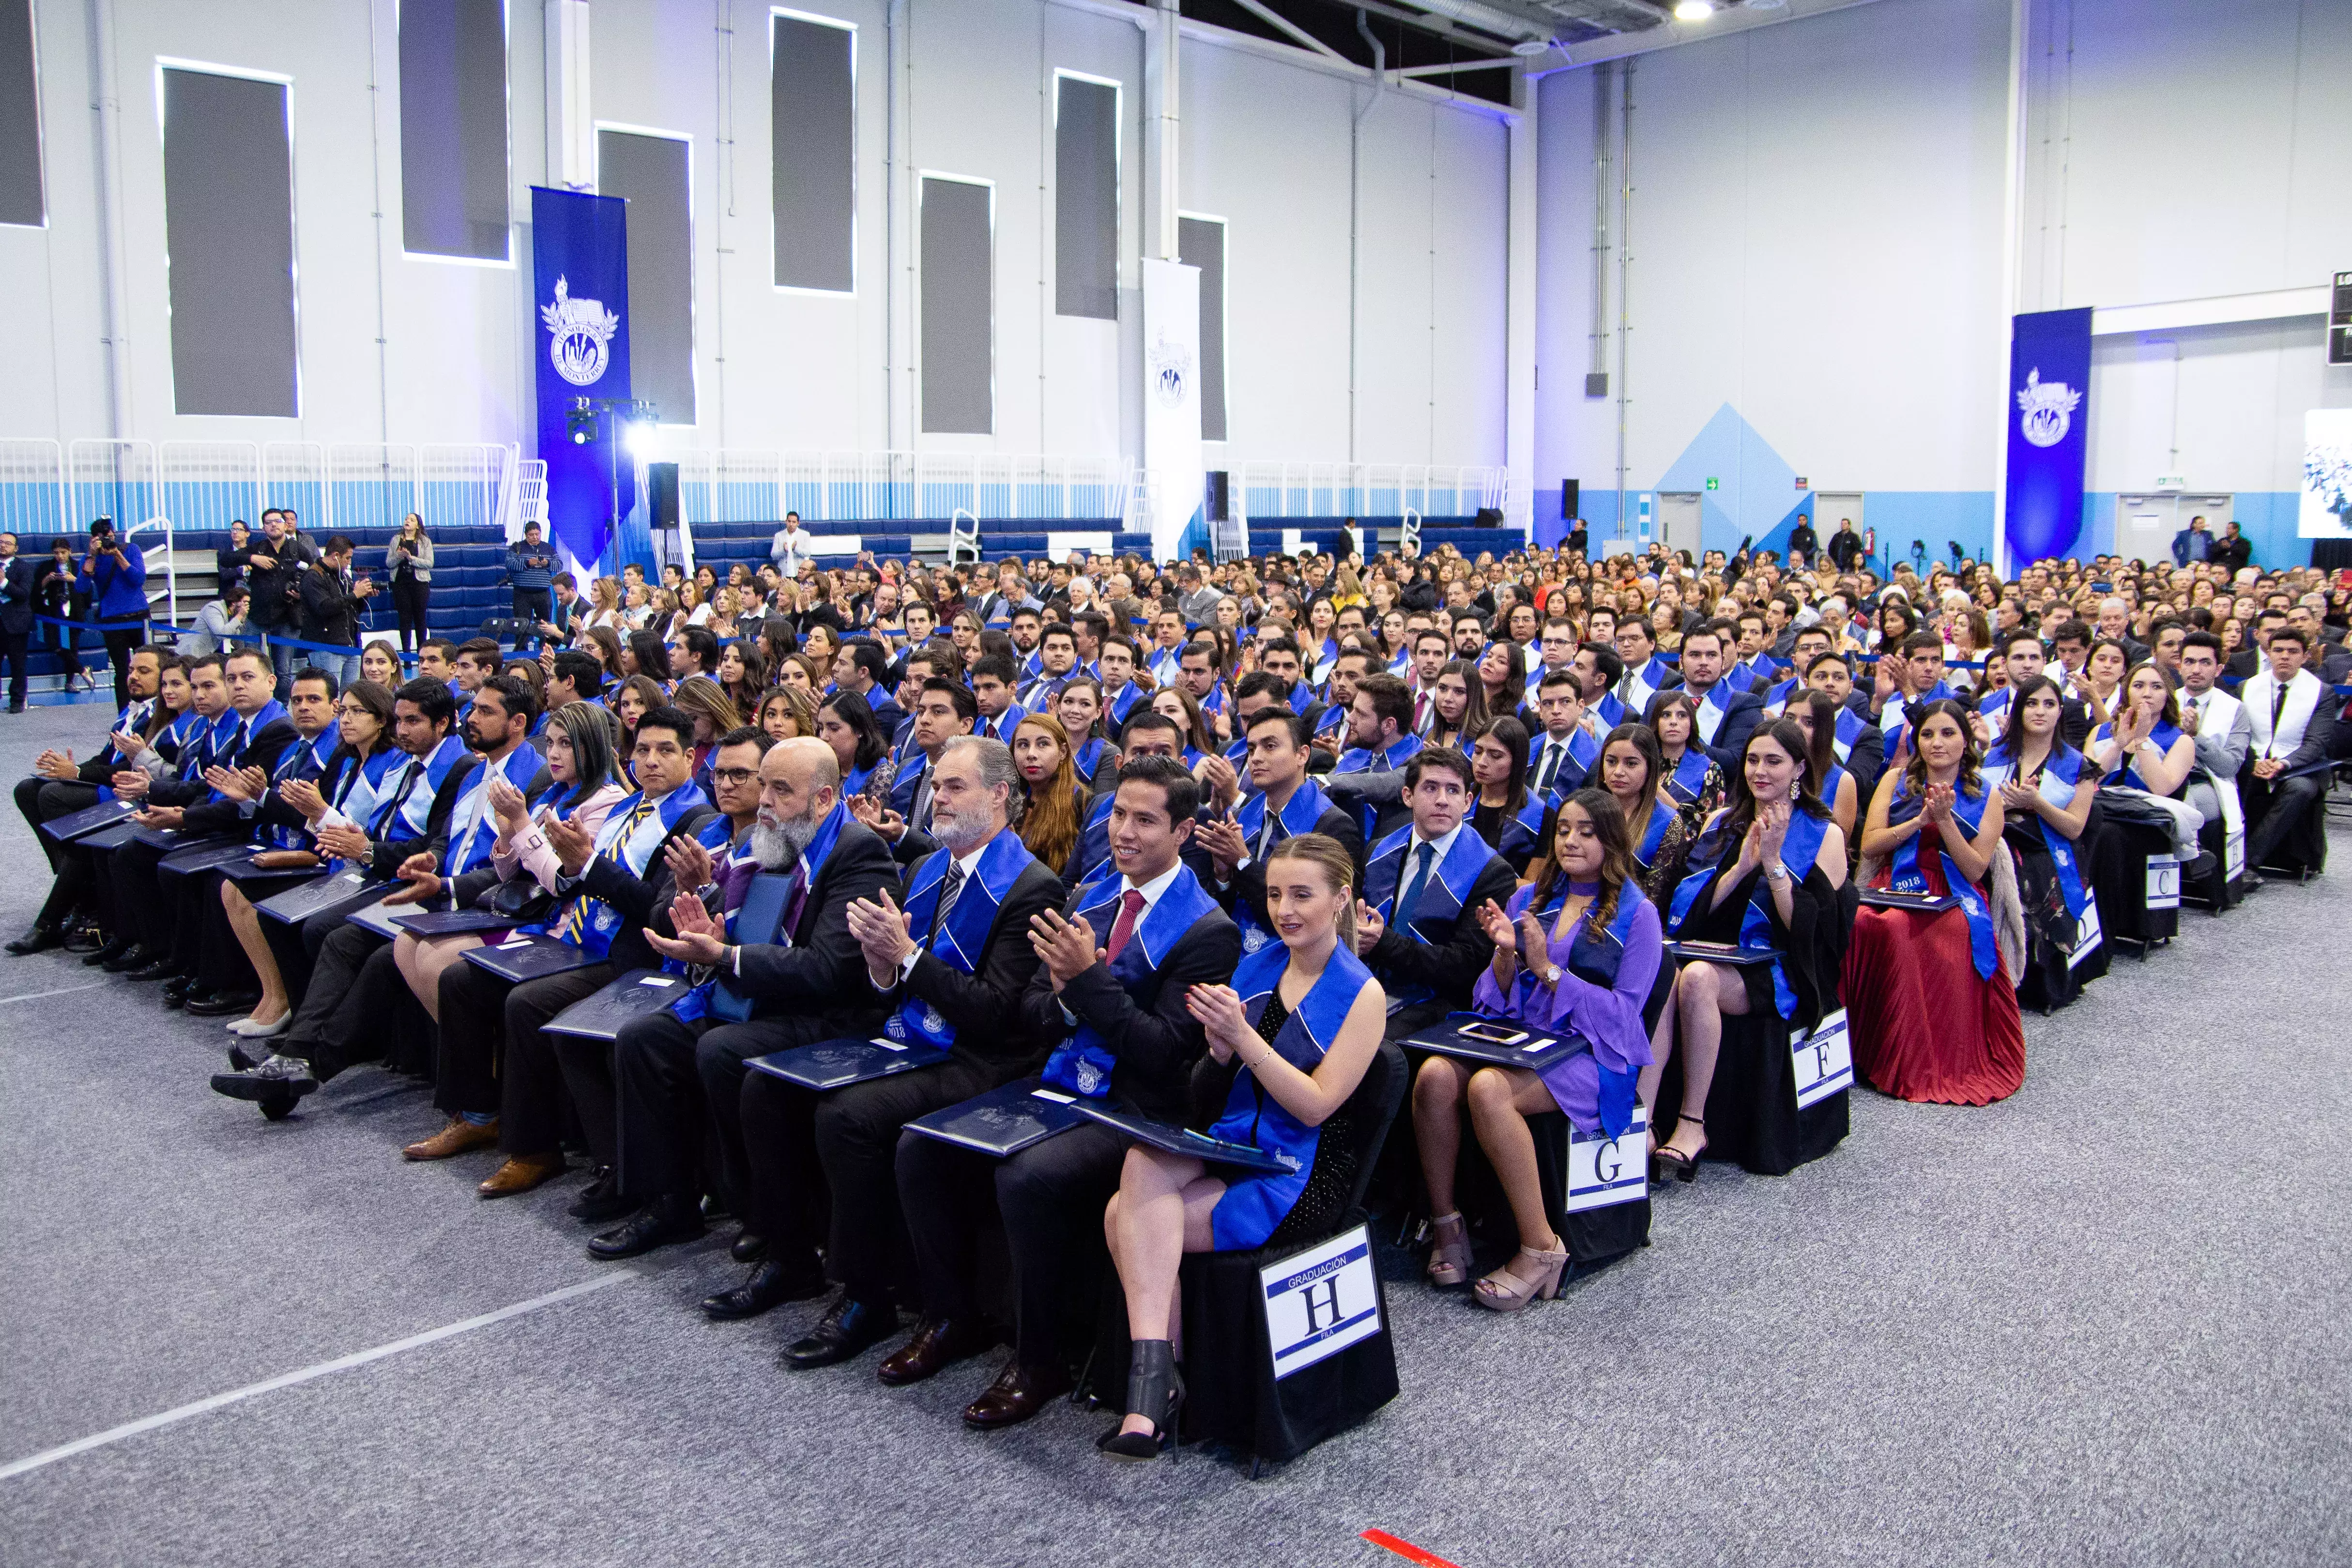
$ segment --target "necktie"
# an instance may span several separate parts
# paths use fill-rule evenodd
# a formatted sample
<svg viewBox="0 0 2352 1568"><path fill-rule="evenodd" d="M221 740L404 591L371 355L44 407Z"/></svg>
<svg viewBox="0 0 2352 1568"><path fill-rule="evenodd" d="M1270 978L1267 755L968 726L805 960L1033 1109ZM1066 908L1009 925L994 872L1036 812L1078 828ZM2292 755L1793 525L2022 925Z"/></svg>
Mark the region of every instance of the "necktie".
<svg viewBox="0 0 2352 1568"><path fill-rule="evenodd" d="M2288 692L2287 683L2275 681L2272 714L2273 737L2274 740Z"/></svg>
<svg viewBox="0 0 2352 1568"><path fill-rule="evenodd" d="M1548 791L1552 788L1557 776L1563 747L1562 742L1553 741L1547 744L1544 767L1538 786L1538 789Z"/></svg>
<svg viewBox="0 0 2352 1568"><path fill-rule="evenodd" d="M1122 895L1119 913L1113 925L1107 947L1108 959L1115 963L1134 935L1145 904L1144 896L1139 890L1130 889Z"/></svg>
<svg viewBox="0 0 2352 1568"><path fill-rule="evenodd" d="M1400 894L1394 908L1395 924L1409 925L1430 874L1435 853L1435 844L1423 842L1415 851L1415 866L1412 876Z"/></svg>
<svg viewBox="0 0 2352 1568"><path fill-rule="evenodd" d="M930 782L928 765L918 785L912 806L912 822L918 831L928 832L929 828Z"/></svg>
<svg viewBox="0 0 2352 1568"><path fill-rule="evenodd" d="M950 861L936 903L926 946L934 946L950 911L957 901L965 881L965 872L960 861Z"/></svg>
<svg viewBox="0 0 2352 1568"><path fill-rule="evenodd" d="M608 842L605 852L609 852L616 862L625 867L625 855L631 837L654 809L651 802L642 800L624 819L619 831ZM556 934L561 939L577 944L584 930L586 923L586 906L592 900L583 892L572 899Z"/></svg>

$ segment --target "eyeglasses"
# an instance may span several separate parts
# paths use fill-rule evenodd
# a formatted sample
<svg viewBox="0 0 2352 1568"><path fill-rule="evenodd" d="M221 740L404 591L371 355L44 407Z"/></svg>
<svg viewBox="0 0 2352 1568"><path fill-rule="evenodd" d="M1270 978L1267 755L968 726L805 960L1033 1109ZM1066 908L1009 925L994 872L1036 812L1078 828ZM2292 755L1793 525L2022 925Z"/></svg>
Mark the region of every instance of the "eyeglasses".
<svg viewBox="0 0 2352 1568"><path fill-rule="evenodd" d="M715 782L734 786L755 781L759 776L755 768L713 768L712 777Z"/></svg>

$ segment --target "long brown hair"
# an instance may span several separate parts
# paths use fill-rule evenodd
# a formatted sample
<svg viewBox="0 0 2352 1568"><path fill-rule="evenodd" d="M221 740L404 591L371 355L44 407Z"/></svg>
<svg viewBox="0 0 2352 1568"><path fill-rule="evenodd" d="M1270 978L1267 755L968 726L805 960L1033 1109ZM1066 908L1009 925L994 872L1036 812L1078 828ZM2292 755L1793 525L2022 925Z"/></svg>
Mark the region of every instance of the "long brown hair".
<svg viewBox="0 0 2352 1568"><path fill-rule="evenodd" d="M1726 853L1741 842L1759 809L1746 778L1745 756L1759 739L1769 738L1801 766L1793 808L1821 819L1832 815L1818 796L1818 780L1812 776L1810 752L1803 731L1794 721L1784 716L1759 723L1741 752L1740 766L1728 770L1727 807L1719 821L1702 833L1702 850L1711 846L1718 853ZM1964 717L1961 722L1964 734L1968 727Z"/></svg>
<svg viewBox="0 0 2352 1568"><path fill-rule="evenodd" d="M1061 751L1061 761L1043 786L1033 790L1023 781L1024 806L1017 813L1016 828L1031 853L1058 873L1066 866L1076 845L1082 826L1077 800L1079 789L1073 758L1074 749L1066 728L1054 715L1043 712L1027 715L1015 728L1035 726L1053 737Z"/></svg>
<svg viewBox="0 0 2352 1568"><path fill-rule="evenodd" d="M1541 913L1563 874L1557 856L1561 820L1570 805L1580 809L1592 824L1603 850L1599 879L1601 889L1591 912L1590 927L1603 930L1615 919L1621 892L1636 875L1629 823L1613 795L1602 788L1588 787L1576 791L1547 813L1541 855L1534 866L1533 891L1528 907Z"/></svg>
<svg viewBox="0 0 2352 1568"><path fill-rule="evenodd" d="M1318 832L1308 831L1286 838L1268 851L1266 858L1269 871L1273 862L1285 860L1305 861L1322 870L1330 891L1353 890L1358 883L1352 856L1337 840ZM1357 936L1352 898L1342 900L1336 921L1339 942L1350 953L1354 950Z"/></svg>
<svg viewBox="0 0 2352 1568"><path fill-rule="evenodd" d="M1963 756L1957 778L1959 793L1971 796L1981 792L1980 768L1981 754L1967 707L1956 699L1945 698L1921 704L1905 711L1910 729L1907 758L1904 775L1904 787L1913 798L1923 799L1927 784L1927 766L1917 742L1918 733L1929 717L1948 715L1958 727L1964 741ZM1809 790L1812 781L1806 780Z"/></svg>
<svg viewBox="0 0 2352 1568"><path fill-rule="evenodd" d="M1835 744L1838 705L1826 692L1806 690L1791 695L1787 711L1792 717L1795 707L1801 702L1811 717L1812 740L1807 759L1809 779L1816 794L1822 795L1823 803L1834 809L1834 802L1824 791L1829 773L1837 764Z"/></svg>

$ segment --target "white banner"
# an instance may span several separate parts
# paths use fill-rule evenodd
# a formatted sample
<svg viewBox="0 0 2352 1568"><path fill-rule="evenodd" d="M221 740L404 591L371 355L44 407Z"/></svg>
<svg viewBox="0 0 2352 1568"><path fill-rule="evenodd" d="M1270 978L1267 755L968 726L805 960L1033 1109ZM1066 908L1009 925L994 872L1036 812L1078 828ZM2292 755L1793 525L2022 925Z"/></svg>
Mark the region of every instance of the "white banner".
<svg viewBox="0 0 2352 1568"><path fill-rule="evenodd" d="M2305 418L2305 460L2298 521L2298 537L2305 538L2341 538L2352 536L2352 409L2336 408L2307 411Z"/></svg>
<svg viewBox="0 0 2352 1568"><path fill-rule="evenodd" d="M1150 258L1142 261L1144 361L1143 460L1150 479L1152 551L1163 564L1179 557L1187 528L1202 513L1205 482L1202 441L1199 336L1199 268Z"/></svg>

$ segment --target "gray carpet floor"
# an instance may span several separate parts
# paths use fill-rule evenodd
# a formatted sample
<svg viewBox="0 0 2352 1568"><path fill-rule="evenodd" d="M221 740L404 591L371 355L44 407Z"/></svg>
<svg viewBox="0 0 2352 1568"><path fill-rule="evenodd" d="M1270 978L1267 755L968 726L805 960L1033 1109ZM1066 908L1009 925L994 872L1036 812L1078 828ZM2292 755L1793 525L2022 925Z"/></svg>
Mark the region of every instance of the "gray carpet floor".
<svg viewBox="0 0 2352 1568"><path fill-rule="evenodd" d="M1856 1092L1852 1137L1830 1157L1776 1180L1710 1165L1697 1184L1658 1195L1652 1248L1513 1320L1399 1282L1390 1293L1403 1395L1370 1423L1259 1480L1211 1458L1116 1467L1091 1448L1108 1418L1063 1406L1013 1433L981 1437L954 1417L992 1373L992 1356L909 1391L880 1388L872 1364L790 1375L773 1359L818 1303L737 1326L706 1324L692 1302L738 1275L719 1237L641 1261L615 1286L235 1404L0 1479L0 1563L97 1564L1365 1563L1402 1562L1357 1538L1376 1526L1460 1564L2294 1563L2352 1561L2352 1363L2343 1301L2352 1265L2352 1177L2335 1152L2352 1118L2342 877L2270 889L2225 919L2186 912L2181 940L2141 964L2127 959L2057 1019L2029 1019L2025 1089L1990 1109L1917 1107ZM205 1091L226 1035L58 954L0 962L0 1466L206 1397L604 1277L562 1212L579 1178L496 1206L471 1196L490 1156L409 1166L396 1147L438 1124L423 1090L369 1070L348 1074L278 1126ZM0 721L0 777L18 777L40 746L96 740L99 712L62 708ZM21 929L44 892L29 835L12 811L0 826L0 928Z"/></svg>

